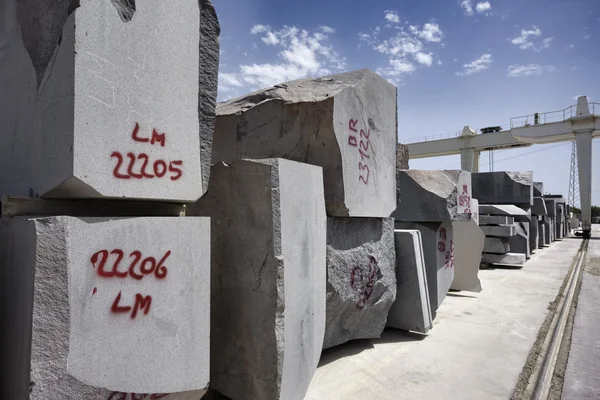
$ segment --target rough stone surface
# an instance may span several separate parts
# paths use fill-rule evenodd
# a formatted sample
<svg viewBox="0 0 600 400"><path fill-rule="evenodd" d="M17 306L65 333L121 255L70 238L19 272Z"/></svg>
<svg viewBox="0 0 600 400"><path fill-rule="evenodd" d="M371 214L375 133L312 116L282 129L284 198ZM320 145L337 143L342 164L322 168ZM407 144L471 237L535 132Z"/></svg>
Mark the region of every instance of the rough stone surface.
<svg viewBox="0 0 600 400"><path fill-rule="evenodd" d="M494 226L490 225L481 225L480 227L486 236L501 237L508 237L516 235L516 229L514 224L512 225L498 225Z"/></svg>
<svg viewBox="0 0 600 400"><path fill-rule="evenodd" d="M540 197L534 197L534 204L531 210L532 215L547 215L548 213L544 199Z"/></svg>
<svg viewBox="0 0 600 400"><path fill-rule="evenodd" d="M497 216L485 215L481 215L479 218L479 224L482 225L510 225L514 223L514 217L508 216Z"/></svg>
<svg viewBox="0 0 600 400"><path fill-rule="evenodd" d="M481 261L481 256L484 246L485 235L481 229L475 221L456 222L452 223L454 243L454 279L450 288L456 290L460 290L474 292L479 292L482 290L481 283L478 277L479 269Z"/></svg>
<svg viewBox="0 0 600 400"><path fill-rule="evenodd" d="M2 294L12 297L11 307L2 311L3 338L17 338L8 350L3 339L2 371L11 371L11 386L2 385L3 398L25 398L31 383L31 397L37 399L108 399L112 390L139 393L164 393L195 390L191 393L172 394L173 399L200 398L209 382L209 281L203 278L209 273L208 256L210 252L209 221L203 218L135 218L113 219L58 217L54 218L2 220L0 234L3 245L0 254L0 266L2 270ZM119 262L122 253L126 261Z"/></svg>
<svg viewBox="0 0 600 400"><path fill-rule="evenodd" d="M504 254L510 252L510 246L508 237L485 237L483 252L488 253Z"/></svg>
<svg viewBox="0 0 600 400"><path fill-rule="evenodd" d="M520 253L524 254L528 260L530 257L529 231L529 223L517 222L514 224L515 230L515 234L510 237L509 240L511 251L513 253Z"/></svg>
<svg viewBox="0 0 600 400"><path fill-rule="evenodd" d="M209 160L201 160L201 153L208 155L212 133L210 109L215 100L216 90L218 42L216 37L206 37L218 33L216 18L208 18L210 2L199 2L208 8L201 11L197 0L185 0L174 5L156 0L138 3L131 8L132 3L121 1L90 0L82 3L65 18L64 4L40 7L31 17L44 27L31 38L38 70L48 64L38 92L35 117L27 124L30 132L15 143L7 143L19 150L11 152L9 161L21 176L0 172L0 187L14 195L39 195L47 197L120 197L177 201L194 201L203 194L207 179ZM53 37L57 25L63 21L61 40L52 59L47 62L47 47L56 41ZM35 37L48 31L50 38L42 40ZM200 27L201 15L211 26ZM211 47L200 57L205 44ZM48 8L49 18L42 14Z"/></svg>
<svg viewBox="0 0 600 400"><path fill-rule="evenodd" d="M470 172L457 170L399 170L396 177L398 193L402 193L397 209L392 214L396 221L418 222L471 220L471 207Z"/></svg>
<svg viewBox="0 0 600 400"><path fill-rule="evenodd" d="M420 230L427 274L427 278L431 311L434 316L436 311L443 301L454 279L454 250L452 224L448 222L440 223L425 223L401 222L395 221L395 228L399 229Z"/></svg>
<svg viewBox="0 0 600 400"><path fill-rule="evenodd" d="M523 266L526 261L526 257L525 254L518 253L496 254L482 253L482 263L508 265Z"/></svg>
<svg viewBox="0 0 600 400"><path fill-rule="evenodd" d="M514 205L498 205L484 204L480 204L479 209L480 217L484 215L492 215L515 216L526 216L529 214L522 209Z"/></svg>
<svg viewBox="0 0 600 400"><path fill-rule="evenodd" d="M329 348L356 339L379 338L385 326L389 310L396 297L396 260L394 244L394 218L351 218L329 217L327 225L327 305L326 314L327 320L323 348Z"/></svg>
<svg viewBox="0 0 600 400"><path fill-rule="evenodd" d="M471 219L474 220L479 226L480 221L479 210L479 203L478 199L472 198L471 201Z"/></svg>
<svg viewBox="0 0 600 400"><path fill-rule="evenodd" d="M533 172L514 172L500 171L496 172L472 173L472 181L473 197L477 198L481 204L526 204L533 205Z"/></svg>
<svg viewBox="0 0 600 400"><path fill-rule="evenodd" d="M547 197L544 197L544 201L546 206L547 211L547 215L550 217L555 217L556 215L556 207L557 203L556 199Z"/></svg>
<svg viewBox="0 0 600 400"><path fill-rule="evenodd" d="M188 206L188 215L211 216L212 258L211 291L211 388L234 400L283 399L303 399L320 357L325 329L326 293L326 220L322 174L322 168L281 159L238 160L230 165L218 163L212 168L208 191L197 203Z"/></svg>
<svg viewBox="0 0 600 400"><path fill-rule="evenodd" d="M316 79L304 79L285 83L218 104L212 161L228 162L242 158L252 159L278 157L322 166L324 179L327 212L329 216L389 217L396 207L396 192L397 92L396 87L367 69Z"/></svg>
<svg viewBox="0 0 600 400"><path fill-rule="evenodd" d="M396 262L397 296L388 314L387 327L422 333L428 332L432 325L432 312L430 306L428 287L423 249L420 230L394 230Z"/></svg>
<svg viewBox="0 0 600 400"><path fill-rule="evenodd" d="M397 143L396 154L397 159L396 164L397 169L400 170L408 170L409 168L409 150L408 145Z"/></svg>
<svg viewBox="0 0 600 400"><path fill-rule="evenodd" d="M534 197L543 197L544 195L543 186L543 182L533 182L533 185Z"/></svg>

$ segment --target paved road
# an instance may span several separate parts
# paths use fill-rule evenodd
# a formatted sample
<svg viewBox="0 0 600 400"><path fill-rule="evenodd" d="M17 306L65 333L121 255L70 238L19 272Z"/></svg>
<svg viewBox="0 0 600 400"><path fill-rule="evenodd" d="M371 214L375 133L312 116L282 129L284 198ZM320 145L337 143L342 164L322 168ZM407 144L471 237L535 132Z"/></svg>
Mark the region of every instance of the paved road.
<svg viewBox="0 0 600 400"><path fill-rule="evenodd" d="M562 400L600 399L600 225L593 225L592 239L589 244L587 257L576 311L567 369L563 386Z"/></svg>
<svg viewBox="0 0 600 400"><path fill-rule="evenodd" d="M505 400L510 397L540 328L548 312L548 306L555 298L571 263L579 248L582 240L564 239L543 250L538 250L522 269L493 269L479 271L483 289L481 293L462 293L447 297L439 310L431 333L424 338L394 330L386 330L382 339L357 341L324 352L320 364L304 400L401 400L405 399L468 400L494 399Z"/></svg>

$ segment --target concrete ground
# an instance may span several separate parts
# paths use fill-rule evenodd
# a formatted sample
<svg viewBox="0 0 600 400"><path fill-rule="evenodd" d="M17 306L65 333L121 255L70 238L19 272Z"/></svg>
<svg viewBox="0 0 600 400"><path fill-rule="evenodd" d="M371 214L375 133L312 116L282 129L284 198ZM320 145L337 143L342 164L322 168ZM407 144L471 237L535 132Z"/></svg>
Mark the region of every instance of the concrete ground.
<svg viewBox="0 0 600 400"><path fill-rule="evenodd" d="M575 317L566 374L563 386L562 399L567 400L594 399L600 399L600 319L599 315L600 305L600 225L593 225L592 238L589 243L588 250Z"/></svg>
<svg viewBox="0 0 600 400"><path fill-rule="evenodd" d="M307 394L304 400L348 400L369 398L373 400L426 399L499 399L506 400L510 397L540 328L548 312L548 304L554 300L581 243L581 239L566 238L553 243L549 248L537 251L522 269L489 269L479 271L483 289L482 293L452 292L440 307L431 332L425 337L394 330L386 330L381 339L356 341L325 351Z"/></svg>

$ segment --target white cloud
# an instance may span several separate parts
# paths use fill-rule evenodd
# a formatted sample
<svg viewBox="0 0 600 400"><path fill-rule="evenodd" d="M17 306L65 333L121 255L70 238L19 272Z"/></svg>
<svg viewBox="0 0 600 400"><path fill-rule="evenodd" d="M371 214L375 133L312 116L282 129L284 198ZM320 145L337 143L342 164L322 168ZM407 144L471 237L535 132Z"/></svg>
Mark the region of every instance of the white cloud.
<svg viewBox="0 0 600 400"><path fill-rule="evenodd" d="M470 63L463 65L463 71L455 73L456 75L463 76L467 76L476 73L484 71L490 68L493 60L491 54L486 53L481 56Z"/></svg>
<svg viewBox="0 0 600 400"><path fill-rule="evenodd" d="M432 53L427 53L417 52L414 57L417 62L423 65L430 66L432 65L433 59Z"/></svg>
<svg viewBox="0 0 600 400"><path fill-rule="evenodd" d="M569 46L570 48L574 48L576 46L574 44L570 44Z"/></svg>
<svg viewBox="0 0 600 400"><path fill-rule="evenodd" d="M256 34L265 32L271 28L265 25L257 24L251 28L251 34Z"/></svg>
<svg viewBox="0 0 600 400"><path fill-rule="evenodd" d="M266 32L266 36L261 38L261 39L265 44L270 45L276 45L280 42L277 36L277 35L272 32L268 31L270 32Z"/></svg>
<svg viewBox="0 0 600 400"><path fill-rule="evenodd" d="M443 62L440 60L438 60L437 63L437 65L441 65L439 66L443 65Z"/></svg>
<svg viewBox="0 0 600 400"><path fill-rule="evenodd" d="M586 40L591 38L591 35L589 34L587 34L582 38L586 39Z"/></svg>
<svg viewBox="0 0 600 400"><path fill-rule="evenodd" d="M423 39L428 42L440 42L443 36L443 33L440 28L438 24L434 22L429 22L424 25L422 30L419 30L419 27L411 25L409 28L415 35Z"/></svg>
<svg viewBox="0 0 600 400"><path fill-rule="evenodd" d="M389 30L382 31L378 26L369 33L359 33L359 39L381 54L387 56L387 66L377 68L377 72L395 84L399 84L404 76L410 74L420 68L433 66L434 53L430 47L442 41L443 33L439 25L434 21L427 22L422 27L416 24L412 25L405 21L405 26L395 25L396 30L388 36L381 37ZM386 11L385 20L389 22L391 11Z"/></svg>
<svg viewBox="0 0 600 400"><path fill-rule="evenodd" d="M472 16L473 14L473 9L470 0L461 0L459 4L460 4L460 6L463 10L464 14L468 16Z"/></svg>
<svg viewBox="0 0 600 400"><path fill-rule="evenodd" d="M265 44L279 49L276 55L276 59L267 63L248 63L239 67L239 72L233 73L220 73L219 78L219 90L225 92L244 88L248 90L271 86L275 84L296 79L328 75L334 72L342 72L346 67L346 60L335 51L329 41L328 33L335 32L332 27L322 26L313 32L293 26L285 26L281 29L275 30L267 25L256 25L249 31L253 34L261 34L261 40Z"/></svg>
<svg viewBox="0 0 600 400"><path fill-rule="evenodd" d="M479 14L483 14L484 13L487 15L489 15L489 11L492 9L491 5L489 1L483 1L485 2L480 2L476 4L476 10Z"/></svg>
<svg viewBox="0 0 600 400"><path fill-rule="evenodd" d="M537 26L533 25L532 29L528 30L522 29L520 35L512 39L511 43L517 46L521 49L526 50L530 49L538 52L542 50L550 47L550 44L554 37L548 37L540 41L539 39L541 38L542 32Z"/></svg>
<svg viewBox="0 0 600 400"><path fill-rule="evenodd" d="M396 24L400 22L400 18L397 12L392 10L386 10L385 13L385 20L391 23L395 23Z"/></svg>
<svg viewBox="0 0 600 400"><path fill-rule="evenodd" d="M540 75L546 72L554 72L555 68L552 66L544 66L536 64L530 64L526 65L512 65L508 67L507 72L507 77L516 77L533 76Z"/></svg>

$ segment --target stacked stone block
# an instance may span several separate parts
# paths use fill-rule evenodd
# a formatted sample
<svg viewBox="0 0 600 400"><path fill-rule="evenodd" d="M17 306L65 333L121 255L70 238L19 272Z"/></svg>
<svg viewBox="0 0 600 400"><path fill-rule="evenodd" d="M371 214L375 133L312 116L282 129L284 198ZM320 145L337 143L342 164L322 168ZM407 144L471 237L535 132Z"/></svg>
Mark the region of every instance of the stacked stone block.
<svg viewBox="0 0 600 400"><path fill-rule="evenodd" d="M510 264L522 266L526 259L530 258L532 251L536 248L537 224L532 228L532 216L531 209L534 204L534 193L533 174L529 172L511 172L501 171L499 172L477 173L473 174L473 192L480 202L480 224L486 235L486 244L481 262L485 264ZM499 221L503 218L484 218L484 215L491 217L511 217L511 222Z"/></svg>
<svg viewBox="0 0 600 400"><path fill-rule="evenodd" d="M537 241L534 242L535 247L541 249L550 244L546 242L546 226L545 221L548 216L548 211L544 200L543 187L543 182L534 182L534 203L531 209L532 219L532 227L537 224Z"/></svg>
<svg viewBox="0 0 600 400"><path fill-rule="evenodd" d="M401 200L394 214L396 229L418 230L421 235L426 269L431 313L435 313L455 280L455 269L460 268L464 275L456 284L465 284L459 290L479 290L480 286L477 275L481 251L476 240L470 245L466 245L457 250L454 237L454 223L467 223L464 229L474 231L474 238L480 230L472 220L471 174L465 171L453 170L438 171L432 170L398 170L397 175L397 188L402 194ZM464 255L465 265L456 266L455 257L457 251L474 253L477 259L474 267L468 264L470 257ZM481 248L483 245L483 238L481 237ZM399 291L403 289L399 285Z"/></svg>
<svg viewBox="0 0 600 400"><path fill-rule="evenodd" d="M0 32L9 50L0 52L0 87L5 95L0 104L0 195L5 203L0 228L0 260L2 307L2 371L1 398L74 399L160 398L182 400L201 399L209 383L210 311L210 223L206 217L180 218L180 204L196 201L207 190L215 112L219 51L219 22L209 0L186 0L173 4L152 0L141 3L92 0L84 2L6 2L4 19L9 29Z"/></svg>

